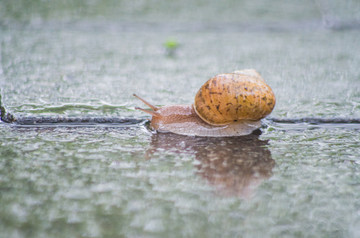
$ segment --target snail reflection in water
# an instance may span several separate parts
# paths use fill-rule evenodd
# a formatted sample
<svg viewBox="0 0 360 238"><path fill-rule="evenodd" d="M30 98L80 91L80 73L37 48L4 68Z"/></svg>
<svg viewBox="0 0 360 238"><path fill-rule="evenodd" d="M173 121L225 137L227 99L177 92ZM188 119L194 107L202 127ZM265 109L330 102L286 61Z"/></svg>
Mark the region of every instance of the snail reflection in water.
<svg viewBox="0 0 360 238"><path fill-rule="evenodd" d="M235 196L248 199L252 197L257 187L265 180L271 177L273 168L276 162L271 158L271 153L266 147L268 142L258 139L257 135L253 134L241 137L228 137L224 138L202 137L191 137L166 133L158 133L152 135L151 142L151 146L146 155L149 159L153 158L157 151L170 151L174 153L189 155L194 155L199 164L195 165L198 175L206 180L209 184L213 186L218 194L222 196Z"/></svg>
<svg viewBox="0 0 360 238"><path fill-rule="evenodd" d="M159 107L154 106L138 96L133 94L151 108L151 110L136 108L152 115L151 126L154 130L161 132L171 132L183 135L219 137L248 135L261 126L260 120L270 114L274 107L276 102L274 94L272 90L265 82L259 73L252 69L248 69L225 74L220 74L208 80L200 89L195 96L195 100L193 105L178 105Z"/></svg>

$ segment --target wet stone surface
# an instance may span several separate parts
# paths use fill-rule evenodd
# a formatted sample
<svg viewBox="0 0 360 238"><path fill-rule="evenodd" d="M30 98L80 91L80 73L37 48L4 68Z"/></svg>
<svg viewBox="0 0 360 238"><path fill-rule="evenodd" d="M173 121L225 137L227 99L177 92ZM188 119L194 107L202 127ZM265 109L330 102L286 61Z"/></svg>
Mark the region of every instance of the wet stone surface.
<svg viewBox="0 0 360 238"><path fill-rule="evenodd" d="M18 126L0 123L0 237L284 237L360 237L360 147L359 124L343 124L310 125L300 121L296 124L267 122L268 126L261 129L262 134L235 138L204 138L151 133L145 124L68 126ZM216 1L187 1L183 3L144 1L78 1L62 2L8 1L0 11L0 79L2 100L9 111L19 117L105 117L147 119L147 115L134 109L144 105L131 95L135 92L156 105L191 104L200 86L214 75L249 68L258 70L276 94L276 106L271 116L276 118L331 117L360 118L360 33L357 26L359 6L355 0L343 5L341 1L306 1L301 4L259 1L229 1L221 4ZM165 43L174 38L178 48L169 50Z"/></svg>

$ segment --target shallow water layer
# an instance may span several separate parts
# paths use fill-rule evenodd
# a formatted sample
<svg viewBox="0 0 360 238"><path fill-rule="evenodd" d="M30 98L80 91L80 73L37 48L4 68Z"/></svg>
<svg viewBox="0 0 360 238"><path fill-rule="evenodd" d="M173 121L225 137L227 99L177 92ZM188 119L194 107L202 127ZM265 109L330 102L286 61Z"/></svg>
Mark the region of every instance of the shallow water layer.
<svg viewBox="0 0 360 238"><path fill-rule="evenodd" d="M20 126L0 123L0 237L360 237L360 147L359 124L329 124L323 125L275 123L267 121L260 134L234 138L208 138L179 136L172 134L154 134L142 123L127 125ZM159 5L157 1L104 1L95 1L31 2L18 0L6 3L0 10L0 77L2 102L14 116L50 116L71 117L100 116L145 119L150 118L134 108L143 104L131 95L135 92L156 105L191 104L196 91L208 78L216 74L247 68L256 68L276 93L277 103L271 116L276 118L331 117L360 118L360 57L357 2L304 1L300 4L260 1L228 1L225 5L212 1L190 1L175 5L170 1ZM167 41L175 41L180 46L175 50L166 48Z"/></svg>

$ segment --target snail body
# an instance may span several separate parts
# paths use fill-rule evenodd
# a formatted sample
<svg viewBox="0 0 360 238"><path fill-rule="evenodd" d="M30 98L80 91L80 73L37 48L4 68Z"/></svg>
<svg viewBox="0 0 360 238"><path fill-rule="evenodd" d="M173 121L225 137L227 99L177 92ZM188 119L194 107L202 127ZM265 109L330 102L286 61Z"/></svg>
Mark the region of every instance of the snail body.
<svg viewBox="0 0 360 238"><path fill-rule="evenodd" d="M270 114L275 105L275 97L272 90L255 70L244 70L226 74L220 74L210 79L200 88L195 97L195 101L193 105L176 105L160 107L156 107L134 94L138 98L151 108L151 110L136 108L152 115L152 119L150 124L153 129L159 132L170 132L183 135L217 137L240 136L250 134L261 126L260 120Z"/></svg>

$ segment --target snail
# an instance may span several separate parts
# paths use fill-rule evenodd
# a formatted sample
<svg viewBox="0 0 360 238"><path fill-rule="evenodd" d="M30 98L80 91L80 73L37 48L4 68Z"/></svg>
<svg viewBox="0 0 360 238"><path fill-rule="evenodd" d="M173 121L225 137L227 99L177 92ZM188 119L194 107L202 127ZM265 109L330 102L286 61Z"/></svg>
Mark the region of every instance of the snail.
<svg viewBox="0 0 360 238"><path fill-rule="evenodd" d="M276 102L274 94L271 88L266 83L259 73L252 69L246 69L230 73L220 74L213 77L206 82L198 91L193 105L174 105L159 107L153 105L135 94L134 95L153 110L150 110L136 107L136 109L152 115L150 126L156 131L161 132L171 132L177 134L193 136L222 137L249 135L261 126L260 120L270 114L274 107Z"/></svg>

